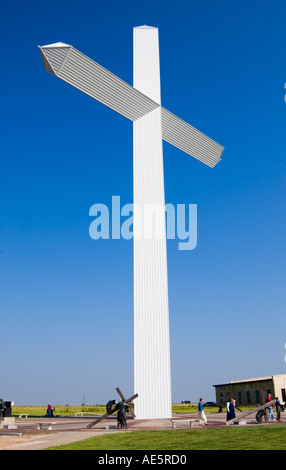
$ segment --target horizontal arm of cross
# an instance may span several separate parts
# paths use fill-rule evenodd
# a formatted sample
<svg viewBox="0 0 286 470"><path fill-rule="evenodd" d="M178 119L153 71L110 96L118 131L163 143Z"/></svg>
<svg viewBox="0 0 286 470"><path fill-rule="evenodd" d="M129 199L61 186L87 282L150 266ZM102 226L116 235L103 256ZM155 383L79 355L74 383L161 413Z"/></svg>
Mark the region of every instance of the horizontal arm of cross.
<svg viewBox="0 0 286 470"><path fill-rule="evenodd" d="M88 428L90 428L97 424L101 421L109 416L118 410L118 406L116 406L104 415L91 422L87 427ZM126 400L125 400L124 396L118 386L116 389L116 390L120 396L123 402L128 405L130 403L136 398L138 397L138 394L137 393L132 396ZM134 419L135 417L135 416L133 412L131 413L133 417Z"/></svg>
<svg viewBox="0 0 286 470"><path fill-rule="evenodd" d="M39 47L46 70L76 88L122 115L131 121L135 121L139 119L160 106L160 105L112 73L71 46L63 43L56 43L50 45ZM220 160L224 148L219 144L181 119L162 107L161 111L162 131L162 139L211 167L215 166Z"/></svg>

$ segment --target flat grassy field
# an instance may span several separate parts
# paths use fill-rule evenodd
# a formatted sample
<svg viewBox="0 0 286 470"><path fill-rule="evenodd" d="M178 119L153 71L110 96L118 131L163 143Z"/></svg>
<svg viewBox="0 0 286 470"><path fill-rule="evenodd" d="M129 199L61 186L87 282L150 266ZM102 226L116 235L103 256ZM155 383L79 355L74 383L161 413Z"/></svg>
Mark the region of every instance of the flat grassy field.
<svg viewBox="0 0 286 470"><path fill-rule="evenodd" d="M282 425L271 426L236 428L186 430L158 431L136 431L128 433L98 436L67 445L51 448L49 450L139 450L167 450L171 451L178 450L280 450L286 450L286 427Z"/></svg>
<svg viewBox="0 0 286 470"><path fill-rule="evenodd" d="M60 415L64 417L73 416L76 412L80 412L102 414L106 414L106 405L84 405L80 406L76 405L61 405L57 406L52 404L52 407L55 407L54 415ZM45 416L47 407L47 405L43 406L13 406L12 411L12 416L16 417L21 413L28 413L30 417L40 417ZM197 412L197 404L172 404L172 413L193 413ZM218 407L209 407L205 408L206 413L218 412ZM251 407L240 407L243 411L246 410L251 409ZM226 413L226 408L224 408L222 412Z"/></svg>
<svg viewBox="0 0 286 470"><path fill-rule="evenodd" d="M52 405L52 408L55 408L54 415L60 415L64 417L68 417L73 416L77 412L81 412L101 414L106 414L106 406L102 405L76 406L72 406L68 405L62 406ZM29 414L29 417L42 417L46 415L47 405L43 406L13 406L12 411L12 416L15 417L22 413Z"/></svg>

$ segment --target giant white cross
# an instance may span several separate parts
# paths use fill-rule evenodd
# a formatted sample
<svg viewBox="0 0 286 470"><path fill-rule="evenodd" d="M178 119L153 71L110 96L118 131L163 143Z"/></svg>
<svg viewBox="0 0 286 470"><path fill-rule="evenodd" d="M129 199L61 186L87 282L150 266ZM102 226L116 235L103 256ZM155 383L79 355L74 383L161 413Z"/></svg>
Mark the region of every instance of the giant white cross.
<svg viewBox="0 0 286 470"><path fill-rule="evenodd" d="M157 228L163 236L158 236L158 232L152 230L152 220L142 217L146 205L165 208L162 139L209 166L213 167L221 158L223 147L161 106L158 28L146 26L133 28L134 54L134 82L133 87L128 84L71 46L60 42L40 47L42 58L47 71L119 113L133 122L133 193L134 197L133 228L134 258L134 390L139 395L134 407L137 419L149 419L170 418L172 413L168 291L165 216L165 210L155 212Z"/></svg>

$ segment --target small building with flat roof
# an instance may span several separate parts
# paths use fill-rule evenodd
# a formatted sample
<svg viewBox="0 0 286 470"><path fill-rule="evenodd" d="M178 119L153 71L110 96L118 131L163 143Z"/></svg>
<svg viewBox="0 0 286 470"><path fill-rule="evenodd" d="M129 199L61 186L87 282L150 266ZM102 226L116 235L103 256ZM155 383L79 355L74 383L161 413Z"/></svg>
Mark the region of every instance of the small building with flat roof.
<svg viewBox="0 0 286 470"><path fill-rule="evenodd" d="M224 406L229 397L233 397L236 401L237 405L258 405L262 404L269 393L271 394L273 399L278 397L281 403L286 403L286 374L281 374L279 375L275 375L256 378L251 378L243 380L235 380L222 384L214 385L216 392L216 404Z"/></svg>

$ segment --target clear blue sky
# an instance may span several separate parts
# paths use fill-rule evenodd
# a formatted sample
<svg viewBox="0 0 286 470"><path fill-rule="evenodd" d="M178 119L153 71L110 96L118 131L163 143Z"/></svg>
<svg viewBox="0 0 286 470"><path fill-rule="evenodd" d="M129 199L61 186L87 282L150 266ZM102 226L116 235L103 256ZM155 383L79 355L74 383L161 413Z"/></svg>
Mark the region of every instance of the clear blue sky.
<svg viewBox="0 0 286 470"><path fill-rule="evenodd" d="M166 203L198 204L198 242L195 251L179 251L177 241L168 240L168 268L171 336L173 402L215 398L213 385L231 380L286 372L285 355L285 270L286 104L284 99L286 76L285 2L256 0L233 2L227 0L171 1L66 1L17 0L1 3L1 219L0 245L1 331L0 347L2 362L0 396L17 404L79 404L84 399L89 404L106 402L117 397L115 387L119 386L129 397L133 391L133 241L119 240L93 240L89 237L90 207L96 203L111 204L112 195L120 195L123 204L132 202L132 123L46 72L37 46L60 41L70 44L132 85L132 28L144 24L159 27L162 99L162 105L224 146L223 159L213 170L168 144L163 143Z"/></svg>

